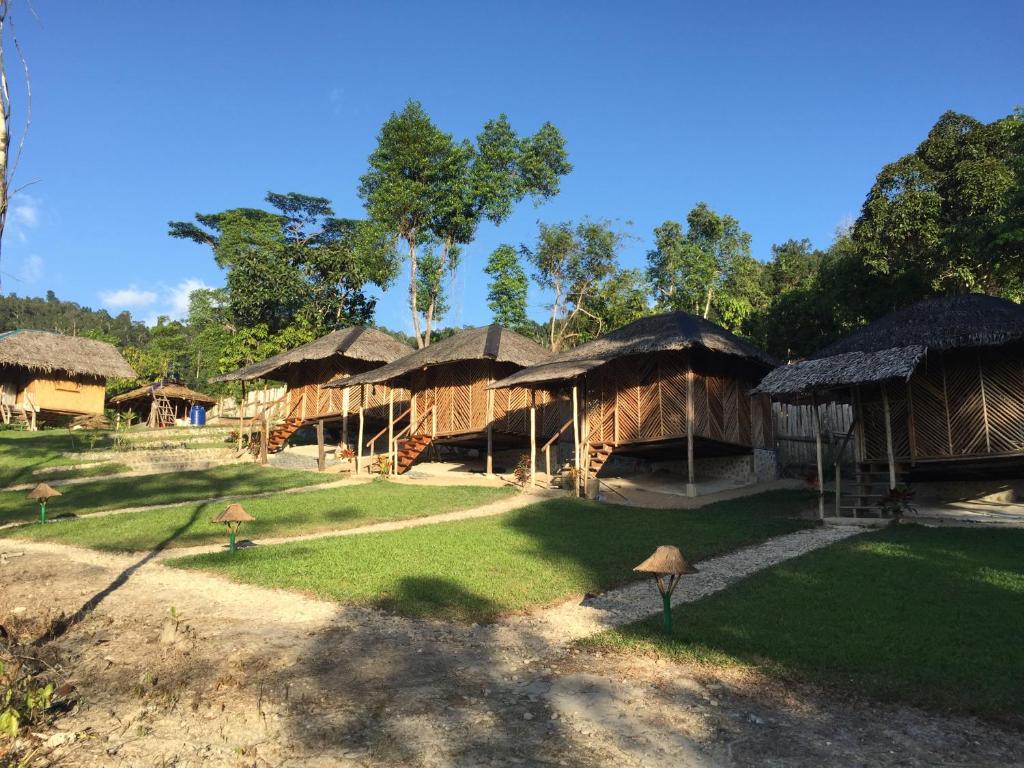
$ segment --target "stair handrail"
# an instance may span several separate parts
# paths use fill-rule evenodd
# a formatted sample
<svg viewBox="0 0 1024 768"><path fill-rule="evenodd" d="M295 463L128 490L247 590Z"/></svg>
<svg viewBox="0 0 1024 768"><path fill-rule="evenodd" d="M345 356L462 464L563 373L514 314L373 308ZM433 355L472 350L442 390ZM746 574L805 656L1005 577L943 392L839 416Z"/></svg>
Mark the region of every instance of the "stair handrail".
<svg viewBox="0 0 1024 768"><path fill-rule="evenodd" d="M841 467L843 455L856 427L860 415L853 417L849 428L834 456L834 482L835 514L837 518L840 517L841 509Z"/></svg>
<svg viewBox="0 0 1024 768"><path fill-rule="evenodd" d="M411 413L411 406L390 421L389 421L387 425L365 443L365 447L369 448L373 444L375 443L377 439L387 433L389 429L391 429L405 416Z"/></svg>
<svg viewBox="0 0 1024 768"><path fill-rule="evenodd" d="M404 434L408 433L411 438L416 432L413 428L412 422L411 422L394 435L394 440L397 442ZM417 422L415 426L418 429L422 424L428 414L433 411L434 406L430 406L423 415Z"/></svg>
<svg viewBox="0 0 1024 768"><path fill-rule="evenodd" d="M573 424L573 420L571 417L542 447L542 451L548 448L557 441L560 436Z"/></svg>

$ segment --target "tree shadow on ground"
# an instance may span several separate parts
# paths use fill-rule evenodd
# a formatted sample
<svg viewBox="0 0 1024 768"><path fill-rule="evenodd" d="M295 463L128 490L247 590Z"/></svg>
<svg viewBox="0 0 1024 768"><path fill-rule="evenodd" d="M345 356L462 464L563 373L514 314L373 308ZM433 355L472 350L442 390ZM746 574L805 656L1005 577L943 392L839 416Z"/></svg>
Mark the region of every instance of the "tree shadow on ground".
<svg viewBox="0 0 1024 768"><path fill-rule="evenodd" d="M211 504L197 505L188 519L138 560L119 573L109 584L86 600L79 609L68 615L62 615L50 623L46 630L31 644L37 648L63 636L73 627L85 619L108 597L126 584L137 571L155 558L187 530Z"/></svg>

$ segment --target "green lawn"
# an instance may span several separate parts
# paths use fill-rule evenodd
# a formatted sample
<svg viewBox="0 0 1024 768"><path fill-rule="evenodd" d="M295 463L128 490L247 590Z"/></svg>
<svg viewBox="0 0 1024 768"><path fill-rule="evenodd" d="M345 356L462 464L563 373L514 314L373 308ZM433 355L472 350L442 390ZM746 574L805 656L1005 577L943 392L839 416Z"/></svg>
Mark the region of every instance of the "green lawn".
<svg viewBox="0 0 1024 768"><path fill-rule="evenodd" d="M760 573L723 592L675 610L673 637L662 636L658 618L592 639L586 644L602 648L659 653L689 661L752 665L771 673L849 688L877 697L984 714L1024 714L1024 530L902 527L856 537Z"/></svg>
<svg viewBox="0 0 1024 768"><path fill-rule="evenodd" d="M246 510L256 518L256 522L243 524L239 538L258 541L262 538L349 528L384 521L443 513L487 504L516 493L508 488L406 486L382 481L361 485L309 491L301 494L282 494L241 501ZM51 540L109 551L136 551L200 545L227 541L223 526L210 524L210 519L223 509L225 503L192 505L116 515L55 522L44 526L24 526L9 532L12 536L42 540Z"/></svg>
<svg viewBox="0 0 1024 768"><path fill-rule="evenodd" d="M313 485L337 479L336 475L260 467L253 464L236 464L204 470L96 480L88 483L59 487L63 495L50 501L47 508L49 517L67 514L82 515L108 509L181 502L206 498L274 491L298 486ZM26 491L0 492L0 523L35 520L39 509L26 499Z"/></svg>
<svg viewBox="0 0 1024 768"><path fill-rule="evenodd" d="M66 453L88 451L93 443L98 450L111 445L110 433L55 429L32 432L16 430L0 430L0 487L36 480L32 474L34 470L45 467L60 466L79 463L79 459L62 455Z"/></svg>
<svg viewBox="0 0 1024 768"><path fill-rule="evenodd" d="M678 544L689 558L698 559L803 527L808 523L786 516L814 499L807 492L781 491L711 505L698 510L644 510L568 498L546 501L492 518L456 522L382 534L304 542L177 559L171 565L221 572L239 580L274 587L290 588L345 602L379 605L406 614L476 621L620 584L636 578L631 569L662 543Z"/></svg>

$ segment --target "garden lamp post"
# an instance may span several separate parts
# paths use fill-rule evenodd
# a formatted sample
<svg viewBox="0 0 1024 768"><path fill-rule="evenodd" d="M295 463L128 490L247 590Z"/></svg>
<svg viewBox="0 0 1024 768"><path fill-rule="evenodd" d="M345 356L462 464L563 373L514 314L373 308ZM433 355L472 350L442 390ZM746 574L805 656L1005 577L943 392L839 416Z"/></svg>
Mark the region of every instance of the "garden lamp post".
<svg viewBox="0 0 1024 768"><path fill-rule="evenodd" d="M255 518L245 511L243 507L237 503L233 503L227 507L224 511L217 515L211 522L226 525L229 532L229 552L236 552L236 534L242 522L250 522L255 521Z"/></svg>
<svg viewBox="0 0 1024 768"><path fill-rule="evenodd" d="M41 482L29 493L27 498L38 502L40 506L40 524L46 523L46 504L49 498L63 495L61 493L44 482Z"/></svg>
<svg viewBox="0 0 1024 768"><path fill-rule="evenodd" d="M672 632L671 596L677 586L682 575L696 573L697 569L688 563L678 548L674 546L664 545L658 547L652 555L633 569L636 572L653 574L658 589L662 596L663 604L664 627L667 634Z"/></svg>

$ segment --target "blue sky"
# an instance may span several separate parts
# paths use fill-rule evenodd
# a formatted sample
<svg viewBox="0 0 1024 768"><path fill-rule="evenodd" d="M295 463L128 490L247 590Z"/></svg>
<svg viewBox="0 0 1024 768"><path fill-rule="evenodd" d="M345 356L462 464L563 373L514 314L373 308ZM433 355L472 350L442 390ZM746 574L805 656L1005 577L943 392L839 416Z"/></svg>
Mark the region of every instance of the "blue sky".
<svg viewBox="0 0 1024 768"><path fill-rule="evenodd" d="M475 135L484 121L504 111L522 133L550 120L564 132L574 167L558 198L538 208L525 202L501 228L483 227L458 276L448 323L488 323L483 262L497 243L532 242L538 222L592 217L616 219L634 235L623 256L624 266L642 265L654 226L669 218L681 220L698 200L735 216L752 235L755 256L767 259L771 244L805 236L824 248L839 224L854 217L880 166L913 149L944 109L960 110L988 122L1024 103L1024 2L615 3L607 2L264 2L257 0L170 2L34 2L40 22L19 11L18 29L32 72L34 118L17 182L33 182L13 204L2 261L3 291L37 296L52 288L59 297L147 318L182 312L189 288L223 281L208 249L166 237L166 221L238 206L258 206L268 190L328 196L341 216L361 215L356 187L382 121L409 98L418 99L441 127L459 137ZM378 304L378 321L397 329L410 328L402 281ZM532 293L533 313L540 317L544 297Z"/></svg>

